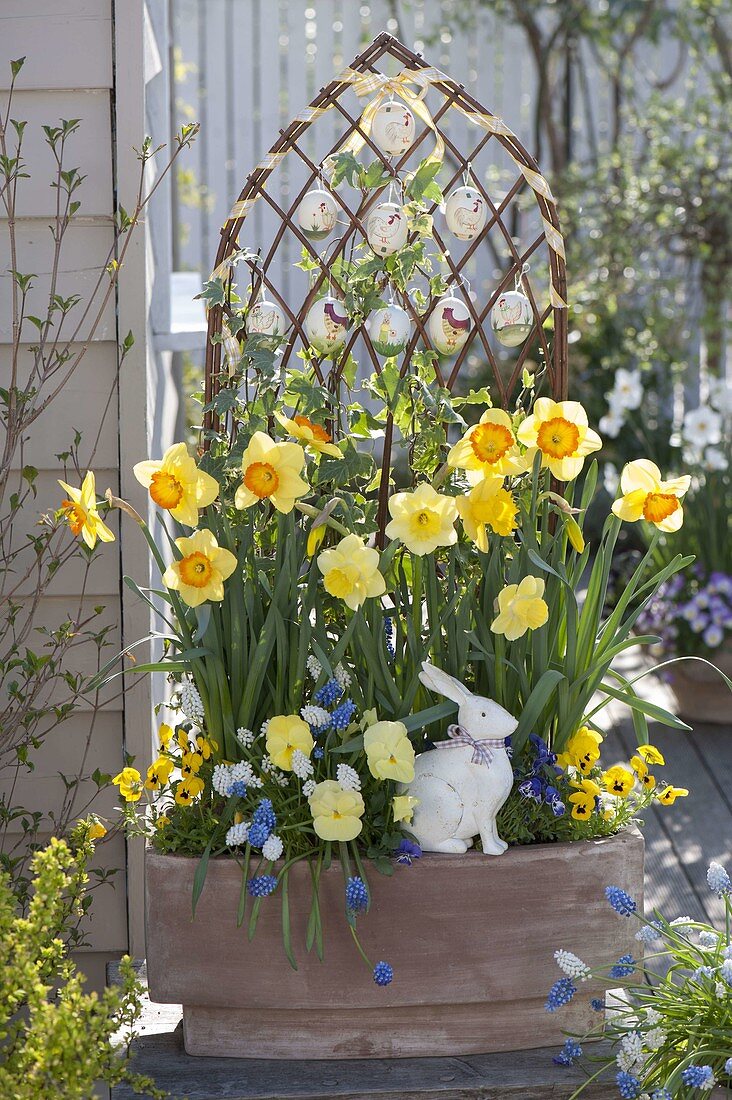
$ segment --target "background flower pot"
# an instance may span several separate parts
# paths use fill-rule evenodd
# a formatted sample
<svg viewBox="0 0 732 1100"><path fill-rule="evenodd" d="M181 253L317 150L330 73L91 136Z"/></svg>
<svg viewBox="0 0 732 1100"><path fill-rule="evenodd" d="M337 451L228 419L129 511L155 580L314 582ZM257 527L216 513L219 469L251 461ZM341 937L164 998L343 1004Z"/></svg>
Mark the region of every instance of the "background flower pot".
<svg viewBox="0 0 732 1100"><path fill-rule="evenodd" d="M356 951L343 915L343 874L335 865L320 877L325 961L305 952L304 939L310 904L310 873L305 863L294 866L290 878L290 917L298 970L292 970L282 951L280 895L264 900L254 940L248 941L246 927L235 927L242 872L232 859L212 860L195 916L191 922L192 882L198 860L148 852L146 867L147 966L151 999L183 1004L185 1047L189 1054L286 1058L398 1057L476 1053L535 1048L562 1041L562 1029L580 1030L598 1019L590 1007L591 987L584 985L572 1004L552 1015L544 1010L547 991L560 974L552 957L555 946L574 951L592 966L638 950L635 921L621 918L606 903L604 886L618 884L642 904L644 844L639 832L629 830L616 837L593 841L512 848L502 857L426 855L409 867L397 867L391 879L371 871L372 907L359 921L359 935L373 962L386 958L394 967L395 979L386 989L375 985Z"/></svg>
<svg viewBox="0 0 732 1100"><path fill-rule="evenodd" d="M732 716L732 694L720 676L710 668L696 661L684 661L670 666L670 685L676 698L679 716L695 721L722 724L729 723ZM727 676L732 678L732 647L727 643L717 651L710 660Z"/></svg>

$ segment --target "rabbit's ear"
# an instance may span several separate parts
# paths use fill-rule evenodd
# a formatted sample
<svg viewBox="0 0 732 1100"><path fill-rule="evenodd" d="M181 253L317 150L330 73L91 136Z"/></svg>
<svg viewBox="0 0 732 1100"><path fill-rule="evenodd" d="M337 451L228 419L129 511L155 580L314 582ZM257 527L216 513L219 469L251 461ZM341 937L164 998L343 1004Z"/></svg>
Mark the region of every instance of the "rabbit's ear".
<svg viewBox="0 0 732 1100"><path fill-rule="evenodd" d="M419 676L420 681L431 690L461 705L472 697L472 693L460 682L442 670L424 661Z"/></svg>

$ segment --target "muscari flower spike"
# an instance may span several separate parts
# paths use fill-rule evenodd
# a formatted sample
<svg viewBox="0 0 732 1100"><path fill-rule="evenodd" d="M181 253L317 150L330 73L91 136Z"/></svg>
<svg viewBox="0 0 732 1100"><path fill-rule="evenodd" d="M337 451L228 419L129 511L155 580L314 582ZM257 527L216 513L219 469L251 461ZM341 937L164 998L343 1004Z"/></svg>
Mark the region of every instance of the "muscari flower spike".
<svg viewBox="0 0 732 1100"><path fill-rule="evenodd" d="M616 886L609 886L605 888L605 894L608 902L618 915L629 917L636 911L636 902L627 892Z"/></svg>
<svg viewBox="0 0 732 1100"><path fill-rule="evenodd" d="M270 799L262 799L254 812L249 833L249 841L252 847L261 848L276 827L276 819Z"/></svg>
<svg viewBox="0 0 732 1100"><path fill-rule="evenodd" d="M579 1042L573 1038L567 1038L559 1054L553 1057L553 1062L558 1065L565 1066L572 1066L576 1060L582 1056L582 1048Z"/></svg>
<svg viewBox="0 0 732 1100"><path fill-rule="evenodd" d="M374 968L373 977L375 983L380 986L385 986L391 983L393 979L393 969L390 964L384 961L379 961Z"/></svg>
<svg viewBox="0 0 732 1100"><path fill-rule="evenodd" d="M345 890L346 904L349 911L355 914L366 910L368 906L368 893L365 882L358 876L348 878Z"/></svg>
<svg viewBox="0 0 732 1100"><path fill-rule="evenodd" d="M315 702L324 707L330 706L338 701L342 694L342 688L338 681L333 677L314 693Z"/></svg>
<svg viewBox="0 0 732 1100"><path fill-rule="evenodd" d="M715 1083L715 1079L712 1067L708 1065L702 1066L690 1066L683 1070L681 1075L683 1083L691 1087L701 1089L711 1089Z"/></svg>
<svg viewBox="0 0 732 1100"><path fill-rule="evenodd" d="M253 897L259 898L268 896L273 893L277 886L277 878L273 875L265 875L251 878L250 878L247 884L248 893Z"/></svg>
<svg viewBox="0 0 732 1100"><path fill-rule="evenodd" d="M665 1088L661 1088L654 1091L651 1096L651 1100L673 1100L672 1094Z"/></svg>
<svg viewBox="0 0 732 1100"><path fill-rule="evenodd" d="M620 1071L616 1076L616 1081L620 1092L620 1096L625 1100L635 1100L639 1095L641 1088L640 1081L633 1075L625 1071Z"/></svg>
<svg viewBox="0 0 732 1100"><path fill-rule="evenodd" d="M635 961L631 954L625 954L619 958L617 963L611 967L609 974L611 978L621 978L626 977L633 973L635 966Z"/></svg>
<svg viewBox="0 0 732 1100"><path fill-rule="evenodd" d="M569 977L565 977L556 981L550 989L545 1006L546 1011L552 1013L570 1002L577 991L577 988Z"/></svg>
<svg viewBox="0 0 732 1100"><path fill-rule="evenodd" d="M591 1001L591 1007L593 1011L597 1012L601 1012L605 1009L605 1004L604 999L600 998L593 998Z"/></svg>
<svg viewBox="0 0 732 1100"><path fill-rule="evenodd" d="M333 710L331 717L333 728L337 731L341 731L347 729L357 708L354 702L350 699L346 699Z"/></svg>
<svg viewBox="0 0 732 1100"><path fill-rule="evenodd" d="M724 867L716 861L712 861L707 871L707 881L709 888L721 898L728 894L732 893L732 882L729 875Z"/></svg>

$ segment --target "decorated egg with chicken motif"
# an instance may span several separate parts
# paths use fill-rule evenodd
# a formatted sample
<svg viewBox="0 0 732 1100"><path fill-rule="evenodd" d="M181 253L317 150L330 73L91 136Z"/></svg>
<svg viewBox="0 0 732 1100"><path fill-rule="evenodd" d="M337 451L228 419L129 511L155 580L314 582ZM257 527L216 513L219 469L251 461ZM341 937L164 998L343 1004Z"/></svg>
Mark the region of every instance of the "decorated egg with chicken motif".
<svg viewBox="0 0 732 1100"><path fill-rule="evenodd" d="M381 105L374 114L371 127L371 134L375 142L383 152L390 156L401 155L408 151L415 139L416 133L416 125L413 113L403 102L391 101Z"/></svg>
<svg viewBox="0 0 732 1100"><path fill-rule="evenodd" d="M373 312L368 320L367 329L372 345L379 355L390 357L397 355L404 351L409 340L411 329L409 317L406 311L398 305L391 304Z"/></svg>
<svg viewBox="0 0 732 1100"><path fill-rule="evenodd" d="M487 221L488 209L484 199L475 187L467 186L461 186L454 189L447 198L445 208L445 219L448 228L458 239L468 241L476 237L483 229Z"/></svg>
<svg viewBox="0 0 732 1100"><path fill-rule="evenodd" d="M349 319L342 302L334 297L328 296L313 303L306 314L304 322L304 330L311 346L322 355L332 356L340 350L345 342Z"/></svg>
<svg viewBox="0 0 732 1100"><path fill-rule="evenodd" d="M298 223L303 233L312 240L321 240L328 236L336 226L338 210L337 204L331 193L319 187L307 193L300 202L297 212Z"/></svg>
<svg viewBox="0 0 732 1100"><path fill-rule="evenodd" d="M272 301L262 298L251 307L247 316L246 329L248 335L259 335L271 337L279 337L283 335L287 326L287 320L284 312L278 304Z"/></svg>
<svg viewBox="0 0 732 1100"><path fill-rule="evenodd" d="M529 299L520 291L507 291L500 295L491 312L491 327L500 343L507 347L517 347L525 341L534 326L534 313Z"/></svg>
<svg viewBox="0 0 732 1100"><path fill-rule="evenodd" d="M366 234L369 245L375 254L382 256L388 256L400 250L407 242L408 232L407 217L402 207L395 203L386 202L376 205L369 215L366 226Z"/></svg>
<svg viewBox="0 0 732 1100"><path fill-rule="evenodd" d="M470 312L464 301L454 296L446 295L438 300L429 318L428 325L429 336L435 349L443 355L451 355L459 351L466 344L471 328L471 319Z"/></svg>

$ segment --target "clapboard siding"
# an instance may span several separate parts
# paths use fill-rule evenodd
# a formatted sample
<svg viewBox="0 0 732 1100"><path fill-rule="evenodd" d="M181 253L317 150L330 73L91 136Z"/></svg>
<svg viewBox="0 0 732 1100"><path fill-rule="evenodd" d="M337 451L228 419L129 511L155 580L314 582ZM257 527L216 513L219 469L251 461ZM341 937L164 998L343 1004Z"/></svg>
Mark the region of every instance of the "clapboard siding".
<svg viewBox="0 0 732 1100"><path fill-rule="evenodd" d="M38 0L34 4L28 0L4 0L0 12L0 39L3 59L27 57L22 79L23 88L47 91L56 89L111 88L113 83L112 64L112 9L110 0ZM0 87L8 87L10 74L6 59L0 74Z"/></svg>

